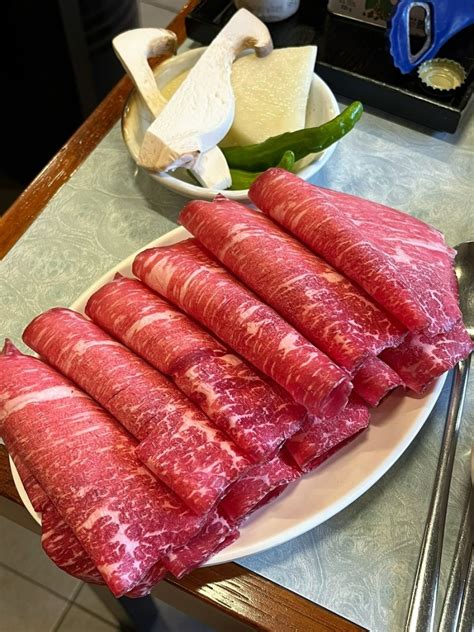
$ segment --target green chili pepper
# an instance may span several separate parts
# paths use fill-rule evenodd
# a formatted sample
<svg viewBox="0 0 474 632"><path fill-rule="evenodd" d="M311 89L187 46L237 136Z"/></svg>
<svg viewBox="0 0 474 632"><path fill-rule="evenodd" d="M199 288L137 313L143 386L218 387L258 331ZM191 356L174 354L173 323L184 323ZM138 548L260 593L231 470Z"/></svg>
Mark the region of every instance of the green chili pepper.
<svg viewBox="0 0 474 632"><path fill-rule="evenodd" d="M252 172L235 169L230 169L232 179L232 183L230 187L231 190L241 190L248 189L257 177L261 175L261 172ZM295 153L289 150L284 152L277 166L287 170L288 171L292 171L295 163Z"/></svg>
<svg viewBox="0 0 474 632"><path fill-rule="evenodd" d="M230 147L222 149L230 169L241 169L249 171L263 171L271 167L276 166L282 155L288 150L294 151L296 162L309 154L324 150L337 141L350 131L361 117L363 110L362 104L357 101L351 104L340 114L330 121L318 127L304 129L293 132L288 132L268 139L261 143L240 147Z"/></svg>

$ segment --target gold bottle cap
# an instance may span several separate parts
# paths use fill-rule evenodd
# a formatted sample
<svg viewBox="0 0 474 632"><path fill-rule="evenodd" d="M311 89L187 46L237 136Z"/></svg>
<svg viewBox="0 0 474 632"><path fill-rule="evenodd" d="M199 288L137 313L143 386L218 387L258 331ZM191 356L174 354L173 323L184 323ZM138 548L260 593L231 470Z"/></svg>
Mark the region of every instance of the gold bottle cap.
<svg viewBox="0 0 474 632"><path fill-rule="evenodd" d="M436 58L423 62L418 68L417 73L419 78L423 84L432 89L443 91L449 91L454 90L461 86L466 81L466 72L462 65L455 61L443 58Z"/></svg>

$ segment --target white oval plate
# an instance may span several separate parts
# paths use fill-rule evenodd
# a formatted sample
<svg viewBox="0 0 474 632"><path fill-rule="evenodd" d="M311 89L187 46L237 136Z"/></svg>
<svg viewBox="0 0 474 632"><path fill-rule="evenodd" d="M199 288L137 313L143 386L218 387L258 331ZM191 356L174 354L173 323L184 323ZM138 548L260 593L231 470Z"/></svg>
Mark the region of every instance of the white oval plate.
<svg viewBox="0 0 474 632"><path fill-rule="evenodd" d="M145 132L152 121L148 112L142 103L137 92L133 90L130 95L125 106L122 117L122 135L125 143L133 159L137 162L140 149ZM193 183L185 169L178 169L173 174L148 172L150 176L167 188L179 194L189 198L211 200L219 193L230 199L243 201L248 199L248 190L218 190L201 187ZM337 116L340 112L339 106L333 93L324 81L317 75L313 73L306 113L306 127L315 127L323 124ZM164 62L154 69L157 85L161 89L173 79L193 66L206 48L197 48L185 52ZM334 152L337 142L327 149L302 160L296 174L306 181L324 166Z"/></svg>
<svg viewBox="0 0 474 632"><path fill-rule="evenodd" d="M206 565L222 563L260 552L293 539L329 519L353 502L374 485L398 459L411 443L425 422L437 400L446 378L445 374L436 380L428 392L422 397L406 395L401 392L390 395L378 408L373 411L369 428L340 450L314 471L291 485L276 501L256 512L242 528L240 538L208 561ZM131 266L136 253L127 258L104 275L90 287L71 305L71 309L83 313L86 302L93 293L113 278L116 272L131 277ZM189 233L180 226L144 247L171 245L188 237ZM41 524L41 516L34 511L13 463L10 459L13 478L21 499L34 519Z"/></svg>

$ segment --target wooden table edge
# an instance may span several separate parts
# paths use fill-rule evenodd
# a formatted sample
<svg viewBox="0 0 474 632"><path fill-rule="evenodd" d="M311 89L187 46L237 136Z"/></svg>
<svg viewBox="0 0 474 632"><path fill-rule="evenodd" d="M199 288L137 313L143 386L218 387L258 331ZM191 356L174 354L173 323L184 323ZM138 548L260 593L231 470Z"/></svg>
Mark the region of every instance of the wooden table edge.
<svg viewBox="0 0 474 632"><path fill-rule="evenodd" d="M234 563L227 563L221 565L198 569L180 580L169 579L164 582L181 593L180 597L191 596L237 621L244 627L274 632L278 630L331 631L350 632L364 629L334 613ZM39 215L53 196L88 156L119 119L132 85L127 77L123 77L107 96L0 219L0 259L4 257ZM0 445L0 495L8 502L23 506L12 479L6 449ZM189 0L168 27L176 33L180 44L185 40L185 16L198 4L198 0ZM33 520L30 525L23 515L18 522L34 530ZM161 591L156 590L157 597L163 598Z"/></svg>

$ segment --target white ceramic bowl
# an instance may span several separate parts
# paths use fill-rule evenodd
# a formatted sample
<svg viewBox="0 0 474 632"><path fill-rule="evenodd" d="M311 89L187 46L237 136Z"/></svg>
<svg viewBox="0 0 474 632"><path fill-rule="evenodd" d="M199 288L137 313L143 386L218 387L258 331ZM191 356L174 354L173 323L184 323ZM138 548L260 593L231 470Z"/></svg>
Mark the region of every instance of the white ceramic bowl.
<svg viewBox="0 0 474 632"><path fill-rule="evenodd" d="M137 92L133 90L128 99L122 117L122 132L124 140L132 157L137 161L140 147L146 130L152 121L148 112L141 102ZM194 184L186 170L178 169L170 174L162 174L149 172L151 176L168 189L189 198L212 200L217 193L223 193L226 197L236 200L248 200L248 190L229 190L221 191L205 188ZM313 127L318 126L330 120L339 114L340 110L334 95L328 86L321 78L314 74L311 85L306 114L306 127ZM155 76L160 90L174 78L194 65L206 48L197 48L181 54L166 61L155 69ZM314 155L309 159L304 159L300 162L301 168L296 172L300 177L306 180L310 178L325 165L331 156L335 148L335 143L324 151Z"/></svg>

